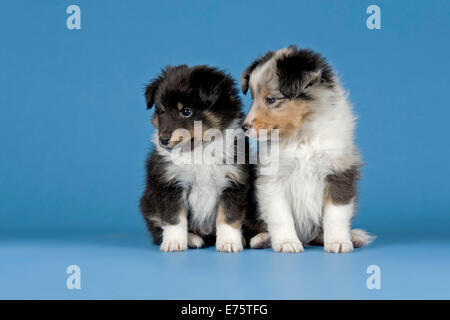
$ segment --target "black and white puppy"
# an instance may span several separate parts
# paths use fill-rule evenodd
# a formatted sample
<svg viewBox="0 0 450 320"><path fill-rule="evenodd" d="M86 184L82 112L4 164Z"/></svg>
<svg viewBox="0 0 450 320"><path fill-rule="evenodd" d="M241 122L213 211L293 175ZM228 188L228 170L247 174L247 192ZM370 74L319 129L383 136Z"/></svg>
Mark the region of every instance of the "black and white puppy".
<svg viewBox="0 0 450 320"><path fill-rule="evenodd" d="M242 226L252 228L252 200L253 172L247 161L238 164L236 160L239 150L236 143L241 141L245 146L244 152L248 151L248 141L240 127L243 119L240 100L233 78L217 69L206 66L189 67L185 65L166 67L157 78L147 85L145 92L147 108L156 107L152 122L157 131L154 140L155 148L147 162L147 172L146 187L140 202L141 211L156 244L160 244L161 251L182 251L190 247L199 248L205 244L205 239L215 239L217 251L236 252L243 250ZM207 148L214 150L215 162L196 161L193 156L199 151ZM173 154L181 149L191 162L180 162ZM206 139L207 133L211 128L220 133L212 139ZM227 130L235 130L234 139L225 139ZM201 129L195 126L200 123Z"/></svg>
<svg viewBox="0 0 450 320"><path fill-rule="evenodd" d="M355 212L355 199L361 161L357 148L354 143L355 118L346 94L329 64L321 55L312 51L291 46L274 52L269 52L252 63L243 73L241 79L241 88L245 95L250 88L253 103L244 123L248 135L257 139L261 130L279 129L279 169L276 174L268 175L257 174L256 191L261 218L267 223L268 232L257 235L250 243L251 247L267 246L270 242L274 250L280 252L303 252L303 244L313 243L323 245L325 250L329 252L342 253L352 251L354 246L359 247L368 243L374 238L364 231L359 229L351 230L351 222Z"/></svg>

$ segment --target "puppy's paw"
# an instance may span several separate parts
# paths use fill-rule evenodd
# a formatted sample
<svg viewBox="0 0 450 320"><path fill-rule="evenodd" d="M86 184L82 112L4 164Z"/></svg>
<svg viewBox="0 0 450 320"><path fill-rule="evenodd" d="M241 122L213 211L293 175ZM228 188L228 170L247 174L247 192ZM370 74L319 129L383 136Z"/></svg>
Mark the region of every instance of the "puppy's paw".
<svg viewBox="0 0 450 320"><path fill-rule="evenodd" d="M162 244L161 242L160 250L166 252L172 252L183 251L187 250L188 245L187 240L175 239L170 239L164 240L164 238Z"/></svg>
<svg viewBox="0 0 450 320"><path fill-rule="evenodd" d="M352 241L348 240L335 240L331 241L325 241L324 246L324 250L328 252L335 253L345 253L350 252L353 250L353 246Z"/></svg>
<svg viewBox="0 0 450 320"><path fill-rule="evenodd" d="M200 248L204 246L204 242L203 238L196 234L192 233L188 233L188 246L191 248Z"/></svg>
<svg viewBox="0 0 450 320"><path fill-rule="evenodd" d="M292 253L296 253L303 252L304 250L302 243L297 239L284 239L286 240L282 240L272 241L272 246L273 250L277 252Z"/></svg>
<svg viewBox="0 0 450 320"><path fill-rule="evenodd" d="M354 248L359 248L366 245L370 244L376 237L372 235L364 230L360 229L352 229L351 232L351 239Z"/></svg>
<svg viewBox="0 0 450 320"><path fill-rule="evenodd" d="M227 224L218 224L216 228L216 250L222 252L239 252L243 250L242 234L240 230Z"/></svg>
<svg viewBox="0 0 450 320"><path fill-rule="evenodd" d="M253 237L250 241L250 247L254 249L265 248L269 248L270 246L270 237L269 233L265 232L262 232Z"/></svg>
<svg viewBox="0 0 450 320"><path fill-rule="evenodd" d="M242 241L224 240L217 240L216 243L216 250L222 252L239 252L243 250L243 246Z"/></svg>

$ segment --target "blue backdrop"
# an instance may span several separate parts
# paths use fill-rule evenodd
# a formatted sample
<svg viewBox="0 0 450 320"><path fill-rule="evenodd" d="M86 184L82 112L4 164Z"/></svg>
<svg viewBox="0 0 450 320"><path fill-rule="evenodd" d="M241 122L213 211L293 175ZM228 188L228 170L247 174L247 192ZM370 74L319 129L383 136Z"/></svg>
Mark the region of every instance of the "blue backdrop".
<svg viewBox="0 0 450 320"><path fill-rule="evenodd" d="M312 48L324 54L338 71L359 116L357 139L366 163L361 184L360 209L356 223L372 230L405 228L422 230L448 227L450 223L449 132L448 75L450 71L450 29L448 1L376 1L382 10L382 30L369 30L366 26L366 8L372 1L264 1L136 1L9 1L1 3L0 18L1 45L0 54L0 137L1 141L0 164L0 228L5 231L28 230L84 230L113 229L118 230L143 228L136 204L144 185L144 159L150 147L150 113L144 109L143 86L167 64L212 64L229 71L236 79L256 55L291 44ZM81 30L67 30L65 8L73 2L81 7ZM245 107L249 108L250 98L243 97Z"/></svg>
<svg viewBox="0 0 450 320"><path fill-rule="evenodd" d="M0 11L0 231L5 234L103 232L142 232L145 228L138 209L138 201L144 186L144 160L150 148L149 138L152 132L149 121L152 111L145 110L143 86L167 64L208 64L221 67L237 79L256 55L292 44L311 48L324 54L337 70L359 117L357 139L365 161L361 185L359 214L354 224L379 234L387 232L432 233L446 232L450 226L449 109L450 1L260 1L79 1L1 1ZM81 7L81 30L68 30L66 9L72 3ZM372 3L381 7L381 30L368 30L366 9ZM242 96L246 111L251 103L249 97Z"/></svg>

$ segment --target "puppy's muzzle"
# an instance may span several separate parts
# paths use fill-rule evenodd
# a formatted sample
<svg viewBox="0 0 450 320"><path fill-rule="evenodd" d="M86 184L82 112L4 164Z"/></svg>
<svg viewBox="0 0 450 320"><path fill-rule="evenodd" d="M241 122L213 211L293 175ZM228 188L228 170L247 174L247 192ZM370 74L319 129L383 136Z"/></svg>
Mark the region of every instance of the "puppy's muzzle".
<svg viewBox="0 0 450 320"><path fill-rule="evenodd" d="M169 137L165 136L160 136L159 140L160 146L164 148L169 149L171 148L170 143L170 138L172 137L168 136Z"/></svg>

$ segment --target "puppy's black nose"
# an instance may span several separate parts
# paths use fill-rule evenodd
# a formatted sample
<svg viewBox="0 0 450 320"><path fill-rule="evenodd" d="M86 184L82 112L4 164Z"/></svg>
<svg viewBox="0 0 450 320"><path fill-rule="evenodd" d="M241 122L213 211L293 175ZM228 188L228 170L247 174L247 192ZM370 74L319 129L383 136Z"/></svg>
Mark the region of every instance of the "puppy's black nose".
<svg viewBox="0 0 450 320"><path fill-rule="evenodd" d="M161 145L166 146L169 144L170 138L164 137L163 138L161 135L160 140Z"/></svg>
<svg viewBox="0 0 450 320"><path fill-rule="evenodd" d="M241 127L244 132L246 132L249 128L250 126L246 123L244 123Z"/></svg>

